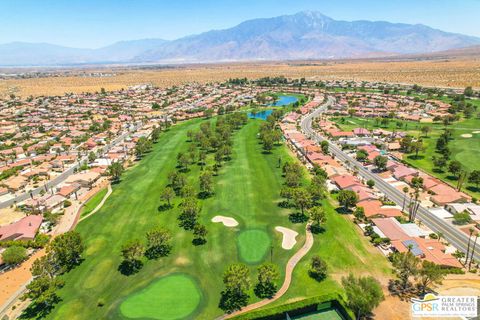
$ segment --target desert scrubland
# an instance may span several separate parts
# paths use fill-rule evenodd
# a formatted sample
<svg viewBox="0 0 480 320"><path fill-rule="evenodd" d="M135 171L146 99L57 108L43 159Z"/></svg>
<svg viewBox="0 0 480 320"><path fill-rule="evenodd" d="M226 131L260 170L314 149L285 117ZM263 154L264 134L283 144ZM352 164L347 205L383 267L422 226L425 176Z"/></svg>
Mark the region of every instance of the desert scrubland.
<svg viewBox="0 0 480 320"><path fill-rule="evenodd" d="M87 69L72 72L75 75L67 76L22 79L0 80L0 95L6 95L13 94L21 96L37 95L61 95L68 92L92 92L99 91L102 87L108 90L116 90L137 84L150 83L156 86L165 87L194 81L202 83L225 80L229 78L242 77L253 79L268 76L304 77L317 80L358 80L400 83L414 83L425 86L432 86L458 88L469 86L480 88L480 58L474 57L457 59L443 59L412 61L355 60L347 61L312 62L242 63L181 66L170 68L148 69L119 67L113 68L103 68L101 72L113 72L114 76L102 77L87 77L79 75Z"/></svg>

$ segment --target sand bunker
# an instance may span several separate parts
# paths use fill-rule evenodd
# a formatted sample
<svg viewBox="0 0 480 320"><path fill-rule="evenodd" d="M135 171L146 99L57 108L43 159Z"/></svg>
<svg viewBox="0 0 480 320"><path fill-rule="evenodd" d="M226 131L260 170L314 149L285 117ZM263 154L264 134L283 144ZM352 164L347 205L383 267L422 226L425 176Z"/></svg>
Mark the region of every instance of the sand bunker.
<svg viewBox="0 0 480 320"><path fill-rule="evenodd" d="M471 133L475 134L479 134L480 132L480 131L474 131Z"/></svg>
<svg viewBox="0 0 480 320"><path fill-rule="evenodd" d="M224 224L224 226L229 227L234 227L238 226L238 223L234 218L222 216L216 216L211 219L212 222L216 223L220 222Z"/></svg>
<svg viewBox="0 0 480 320"><path fill-rule="evenodd" d="M296 231L284 227L278 226L274 228L276 229L275 230L283 234L282 247L284 249L289 250L293 248L296 243L296 239L295 239L298 234Z"/></svg>
<svg viewBox="0 0 480 320"><path fill-rule="evenodd" d="M472 136L472 134L462 134L461 137L466 138L471 138Z"/></svg>

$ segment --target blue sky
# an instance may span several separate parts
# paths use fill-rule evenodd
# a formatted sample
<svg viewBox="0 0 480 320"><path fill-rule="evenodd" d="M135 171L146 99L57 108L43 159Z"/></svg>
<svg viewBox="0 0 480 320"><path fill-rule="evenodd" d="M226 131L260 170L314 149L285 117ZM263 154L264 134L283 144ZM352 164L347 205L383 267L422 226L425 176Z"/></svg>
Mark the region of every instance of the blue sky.
<svg viewBox="0 0 480 320"><path fill-rule="evenodd" d="M14 41L37 42L46 42L74 47L97 48L117 41L147 38L173 39L214 29L228 28L248 19L276 16L306 10L319 11L337 20L381 20L393 22L421 23L447 31L463 33L480 37L480 0L345 0L341 1L327 0L185 0L56 0L0 0L0 44Z"/></svg>

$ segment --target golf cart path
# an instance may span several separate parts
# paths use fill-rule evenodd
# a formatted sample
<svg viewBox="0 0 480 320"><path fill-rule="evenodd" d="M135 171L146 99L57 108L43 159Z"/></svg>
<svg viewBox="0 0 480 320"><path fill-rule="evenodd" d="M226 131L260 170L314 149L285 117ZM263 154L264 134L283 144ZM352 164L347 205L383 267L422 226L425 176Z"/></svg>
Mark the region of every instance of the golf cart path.
<svg viewBox="0 0 480 320"><path fill-rule="evenodd" d="M79 219L81 220L78 221L81 221L91 216L101 209L108 197L111 195L112 191L111 184L110 185L109 183L107 192L101 201L95 208L94 210L93 210L87 215ZM81 211L82 210L79 210L79 214Z"/></svg>
<svg viewBox="0 0 480 320"><path fill-rule="evenodd" d="M304 244L288 261L286 267L285 274L285 278L283 283L281 287L272 299L265 299L247 306L238 311L228 314L222 316L217 319L219 320L228 319L248 312L265 306L277 300L283 296L287 291L290 285L292 278L293 271L298 262L308 253L313 245L314 240L313 235L310 230L310 224L307 224L306 229L306 239Z"/></svg>

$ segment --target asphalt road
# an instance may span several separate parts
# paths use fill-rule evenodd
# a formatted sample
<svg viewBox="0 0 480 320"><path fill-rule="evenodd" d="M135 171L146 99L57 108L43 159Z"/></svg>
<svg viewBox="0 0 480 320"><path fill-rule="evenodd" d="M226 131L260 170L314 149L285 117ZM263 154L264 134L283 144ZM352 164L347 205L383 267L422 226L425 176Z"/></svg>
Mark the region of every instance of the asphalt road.
<svg viewBox="0 0 480 320"><path fill-rule="evenodd" d="M334 103L334 99L328 96L328 101L323 105L302 119L301 124L302 131L309 137L317 142L324 140L329 141L329 149L332 154L346 166L352 169L356 169L361 177L368 181L370 179L375 181L375 187L377 188L398 205L402 206L404 196L403 192L397 189L385 181L378 175L370 171L355 159L349 156L333 143L316 133L312 128L312 121L326 111L329 106ZM427 208L420 206L418 210L417 217L422 223L432 230L437 233L441 232L446 240L459 250L466 253L468 244L468 235L459 230L454 226L431 213ZM474 255L474 259L480 260L480 246L477 245Z"/></svg>
<svg viewBox="0 0 480 320"><path fill-rule="evenodd" d="M45 183L45 184L27 192L24 192L15 196L15 197L5 201L0 202L0 208L6 208L17 203L19 203L26 200L32 196L36 196L42 192L48 192L67 179L71 175L75 172L76 169L80 167L80 164L88 162L88 154L78 161L73 166L69 168L53 179ZM142 123L136 123L131 130L128 130L116 138L111 142L97 151L97 155L104 155L113 147L117 144L121 142L128 136L133 132L135 132Z"/></svg>

